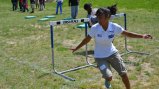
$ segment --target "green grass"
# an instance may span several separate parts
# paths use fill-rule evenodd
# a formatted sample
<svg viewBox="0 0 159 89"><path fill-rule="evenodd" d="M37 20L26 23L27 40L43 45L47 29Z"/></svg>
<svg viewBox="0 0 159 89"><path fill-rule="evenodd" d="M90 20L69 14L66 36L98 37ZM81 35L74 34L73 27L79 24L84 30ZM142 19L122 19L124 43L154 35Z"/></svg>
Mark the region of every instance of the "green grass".
<svg viewBox="0 0 159 89"><path fill-rule="evenodd" d="M65 74L76 79L74 82L64 79L53 73L52 75L51 53L50 38L49 21L43 22L37 21L45 16L55 14L55 2L46 3L46 8L44 11L40 11L36 10L34 14L24 13L17 11L11 11L11 4L9 0L1 0L0 9L1 13L0 14L0 62L0 89L104 89L104 82L98 69L92 67L73 72L67 73ZM80 6L79 11L78 18L82 18L86 17L86 13L83 9L83 5L85 2L89 2L93 3L93 7L101 7L110 5L116 3L118 4L118 13L123 12L127 13L127 22L128 30L131 31L144 34L145 33L151 34L154 39L150 40L136 39L128 38L128 48L131 50L145 52L150 53L150 55L129 54L123 56L124 61L127 61L126 65L128 69L128 74L130 78L132 89L158 89L159 79L159 60L159 50L159 32L158 28L159 18L159 4L157 0L106 0L85 0L80 2ZM74 28L78 25L74 24L67 25L63 25L54 27L55 39L55 66L58 71L60 71L81 65L85 63L84 59L85 59L84 55L85 49L84 47L77 52L73 54L69 49L78 45L84 37L84 29ZM114 74L112 83L113 89L123 89L124 86L120 78L117 73L113 69L113 74ZM59 20L70 16L70 9L66 0L63 7L64 15L56 15L56 17L49 20ZM124 38L120 36L113 41L118 50L119 49L120 53L124 53ZM119 23L123 26L123 18L119 18L112 21ZM34 15L38 17L31 19L25 19L24 17L30 15ZM92 40L88 47L88 50L93 50L93 42ZM91 62L95 62L93 58L90 58Z"/></svg>

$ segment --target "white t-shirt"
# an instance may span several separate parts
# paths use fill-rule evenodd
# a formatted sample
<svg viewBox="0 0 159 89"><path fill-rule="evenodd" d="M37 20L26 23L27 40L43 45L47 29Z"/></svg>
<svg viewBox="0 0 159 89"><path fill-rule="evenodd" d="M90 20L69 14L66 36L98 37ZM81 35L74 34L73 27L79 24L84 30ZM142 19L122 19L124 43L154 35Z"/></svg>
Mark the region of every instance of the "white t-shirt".
<svg viewBox="0 0 159 89"><path fill-rule="evenodd" d="M95 43L94 56L96 58L103 58L108 57L114 53L118 51L115 47L112 42L114 38L115 35L118 35L122 33L124 29L119 25L115 23L109 22L109 24L107 29L105 32L104 30L100 24L98 23L92 26L90 32L87 34L89 35L93 38L95 39Z"/></svg>

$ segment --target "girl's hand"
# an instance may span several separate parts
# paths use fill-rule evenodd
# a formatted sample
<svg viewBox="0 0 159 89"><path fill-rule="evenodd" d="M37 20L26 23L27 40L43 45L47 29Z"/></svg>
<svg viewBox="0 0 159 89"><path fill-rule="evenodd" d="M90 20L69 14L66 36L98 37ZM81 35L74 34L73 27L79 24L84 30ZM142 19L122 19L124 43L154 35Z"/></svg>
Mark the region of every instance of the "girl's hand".
<svg viewBox="0 0 159 89"><path fill-rule="evenodd" d="M74 48L70 48L71 51L72 49L72 53L73 53L78 49Z"/></svg>
<svg viewBox="0 0 159 89"><path fill-rule="evenodd" d="M144 34L143 37L145 39L152 39L152 36L148 34Z"/></svg>

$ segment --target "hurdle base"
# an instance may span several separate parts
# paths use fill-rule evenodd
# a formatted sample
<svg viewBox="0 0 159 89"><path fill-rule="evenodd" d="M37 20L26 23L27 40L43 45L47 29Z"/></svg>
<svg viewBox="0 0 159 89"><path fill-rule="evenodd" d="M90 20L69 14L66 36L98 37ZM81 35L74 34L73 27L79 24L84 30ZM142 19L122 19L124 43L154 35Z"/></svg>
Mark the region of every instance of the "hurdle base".
<svg viewBox="0 0 159 89"><path fill-rule="evenodd" d="M75 79L67 76L58 72L53 72L56 74L62 77L71 81L75 81Z"/></svg>
<svg viewBox="0 0 159 89"><path fill-rule="evenodd" d="M132 53L134 53L142 55L151 55L148 53L135 51L126 50L128 51L126 53L122 53L121 56Z"/></svg>
<svg viewBox="0 0 159 89"><path fill-rule="evenodd" d="M75 81L75 79L65 75L63 74L69 72L74 71L85 68L89 67L93 66L91 67L97 67L93 64L88 64L83 66L77 67L70 69L64 71L58 72L55 70L54 69L54 73L62 77L71 81Z"/></svg>

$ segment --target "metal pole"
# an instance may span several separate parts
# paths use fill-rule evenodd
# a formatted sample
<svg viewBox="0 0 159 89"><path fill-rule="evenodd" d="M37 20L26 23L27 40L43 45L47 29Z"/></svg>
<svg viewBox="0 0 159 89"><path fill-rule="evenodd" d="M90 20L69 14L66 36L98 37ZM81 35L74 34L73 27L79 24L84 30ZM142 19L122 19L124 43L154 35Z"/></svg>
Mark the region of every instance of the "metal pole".
<svg viewBox="0 0 159 89"><path fill-rule="evenodd" d="M124 15L124 29L127 30L127 20L125 12ZM125 45L126 51L130 51L127 49L127 37L125 35Z"/></svg>
<svg viewBox="0 0 159 89"><path fill-rule="evenodd" d="M86 59L87 64L89 64L88 60L87 62L88 58L88 49L87 51L88 48L86 43L85 49L86 49L85 53ZM87 22L85 22L85 37L87 37Z"/></svg>
<svg viewBox="0 0 159 89"><path fill-rule="evenodd" d="M143 55L148 55L150 54L146 53L134 51L129 50L127 46L127 37L125 35L125 49L127 52L120 55L122 56L126 54L133 53L135 53ZM127 20L125 12L124 15L124 29L127 30Z"/></svg>
<svg viewBox="0 0 159 89"><path fill-rule="evenodd" d="M51 41L51 45L52 53L52 60L53 72L58 75L62 77L71 81L75 81L76 80L72 78L65 75L63 74L69 72L74 71L85 68L92 66L94 65L90 63L89 63L87 59L88 54L87 49L87 44L86 47L86 60L87 64L83 66L75 67L67 70L61 71L60 72L56 71L55 67L54 56L54 36L53 25L50 25ZM87 24L89 23L85 22L85 36L87 36Z"/></svg>
<svg viewBox="0 0 159 89"><path fill-rule="evenodd" d="M54 42L53 29L53 25L50 25L50 29L51 37L51 43L52 55L52 62L53 70L55 73L54 62Z"/></svg>

